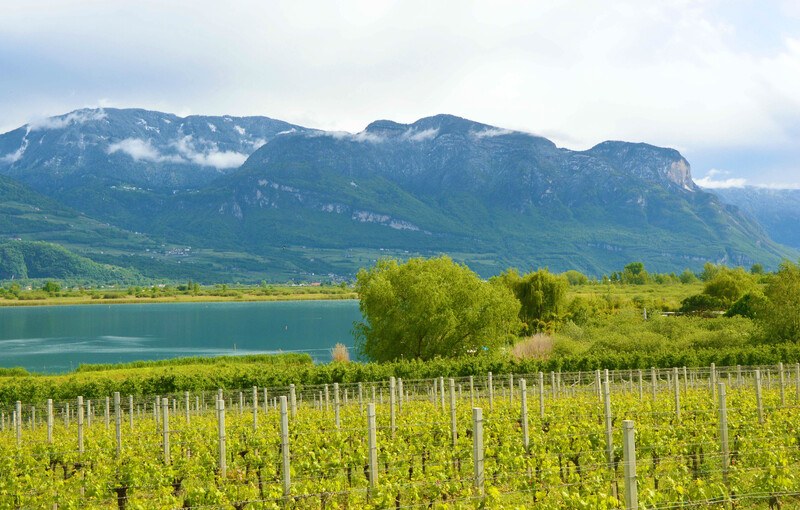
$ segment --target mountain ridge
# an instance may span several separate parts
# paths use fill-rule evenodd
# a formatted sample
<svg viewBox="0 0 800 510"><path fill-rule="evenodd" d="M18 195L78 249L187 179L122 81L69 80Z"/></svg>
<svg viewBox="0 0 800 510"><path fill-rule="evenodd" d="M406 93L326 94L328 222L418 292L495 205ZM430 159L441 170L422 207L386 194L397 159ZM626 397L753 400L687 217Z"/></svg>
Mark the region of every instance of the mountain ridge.
<svg viewBox="0 0 800 510"><path fill-rule="evenodd" d="M785 189L768 188L753 186L745 186L740 188L709 189L708 191L720 197L723 202L735 206L758 221L775 241L800 250L800 205L800 189L789 188Z"/></svg>
<svg viewBox="0 0 800 510"><path fill-rule="evenodd" d="M321 131L265 117L197 116L183 117L135 109L80 110L0 136L0 173L102 222L147 236L153 243L168 243L208 250L212 266L238 271L222 261L233 252L239 261L261 260L265 267L245 271L260 281L259 274L352 276L357 269L384 255L400 256L450 254L487 276L511 266L527 269L547 266L554 270L577 269L596 275L616 270L632 260L642 260L654 271L680 271L685 267L699 268L705 261L747 265L757 261L771 267L796 252L773 243L753 218L700 189L691 179L691 164L676 150L647 144L608 140L582 152L560 148L546 138L445 114L427 116L407 125L386 119L373 121L358 133ZM98 259L127 267L128 259L115 260L106 253ZM240 166L226 165L246 154Z"/></svg>

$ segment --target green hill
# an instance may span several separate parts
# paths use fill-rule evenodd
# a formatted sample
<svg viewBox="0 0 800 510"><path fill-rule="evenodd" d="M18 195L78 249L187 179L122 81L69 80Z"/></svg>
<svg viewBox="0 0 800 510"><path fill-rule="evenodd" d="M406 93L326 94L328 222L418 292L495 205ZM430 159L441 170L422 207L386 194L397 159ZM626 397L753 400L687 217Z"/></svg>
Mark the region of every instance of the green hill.
<svg viewBox="0 0 800 510"><path fill-rule="evenodd" d="M0 279L11 280L42 279L75 280L84 280L92 282L119 283L133 280L142 277L135 272L104 264L99 264L87 258L79 256L60 246L49 243L11 240L0 242Z"/></svg>

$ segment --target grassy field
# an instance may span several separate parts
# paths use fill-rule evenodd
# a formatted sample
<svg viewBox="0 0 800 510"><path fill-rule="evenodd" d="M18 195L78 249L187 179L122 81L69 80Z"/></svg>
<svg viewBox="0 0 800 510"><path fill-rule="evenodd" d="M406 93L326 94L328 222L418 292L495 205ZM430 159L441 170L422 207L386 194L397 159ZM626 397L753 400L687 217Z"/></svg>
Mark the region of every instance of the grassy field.
<svg viewBox="0 0 800 510"><path fill-rule="evenodd" d="M694 283L685 284L677 283L657 284L653 283L642 285L601 283L571 286L568 295L570 299L578 297L590 300L602 299L606 301L611 308L647 308L652 311L676 311L680 306L680 301L689 296L702 293L704 283L699 281Z"/></svg>

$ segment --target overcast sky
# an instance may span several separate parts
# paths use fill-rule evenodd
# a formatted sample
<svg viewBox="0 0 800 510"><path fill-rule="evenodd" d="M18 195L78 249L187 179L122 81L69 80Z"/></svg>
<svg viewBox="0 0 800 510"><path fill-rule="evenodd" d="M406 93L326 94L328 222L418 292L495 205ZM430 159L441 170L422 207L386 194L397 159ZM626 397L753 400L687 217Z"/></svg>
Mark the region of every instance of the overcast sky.
<svg viewBox="0 0 800 510"><path fill-rule="evenodd" d="M181 114L263 115L311 127L359 132L375 118L407 122L438 113L448 113L503 127L544 135L563 147L583 150L607 139L638 141L677 148L691 161L695 180L705 185L755 185L800 187L800 1L549 1L523 2L411 1L304 2L172 0L100 1L23 0L4 3L0 17L0 133L34 120L88 106L140 107Z"/></svg>

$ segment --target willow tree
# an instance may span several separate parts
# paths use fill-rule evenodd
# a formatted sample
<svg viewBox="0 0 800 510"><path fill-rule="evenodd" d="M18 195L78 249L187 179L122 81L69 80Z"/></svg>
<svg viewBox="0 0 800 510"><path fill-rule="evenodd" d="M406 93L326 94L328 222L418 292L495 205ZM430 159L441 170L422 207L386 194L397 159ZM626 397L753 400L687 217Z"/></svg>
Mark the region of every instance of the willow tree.
<svg viewBox="0 0 800 510"><path fill-rule="evenodd" d="M371 360L384 361L406 358L427 360L438 356L447 357L493 349L504 343L519 330L519 303L507 288L482 281L477 275L464 265L455 263L448 256L430 259L415 258L403 263L393 260L379 261L372 269L363 269L357 274L356 289L359 295L361 312L365 320L355 324L356 342L362 354Z"/></svg>
<svg viewBox="0 0 800 510"><path fill-rule="evenodd" d="M540 269L522 276L514 269L509 269L492 280L511 290L521 304L519 316L525 327L525 332L531 333L545 330L554 326L560 319L566 305L566 299L569 283L565 276L551 273L546 269Z"/></svg>

